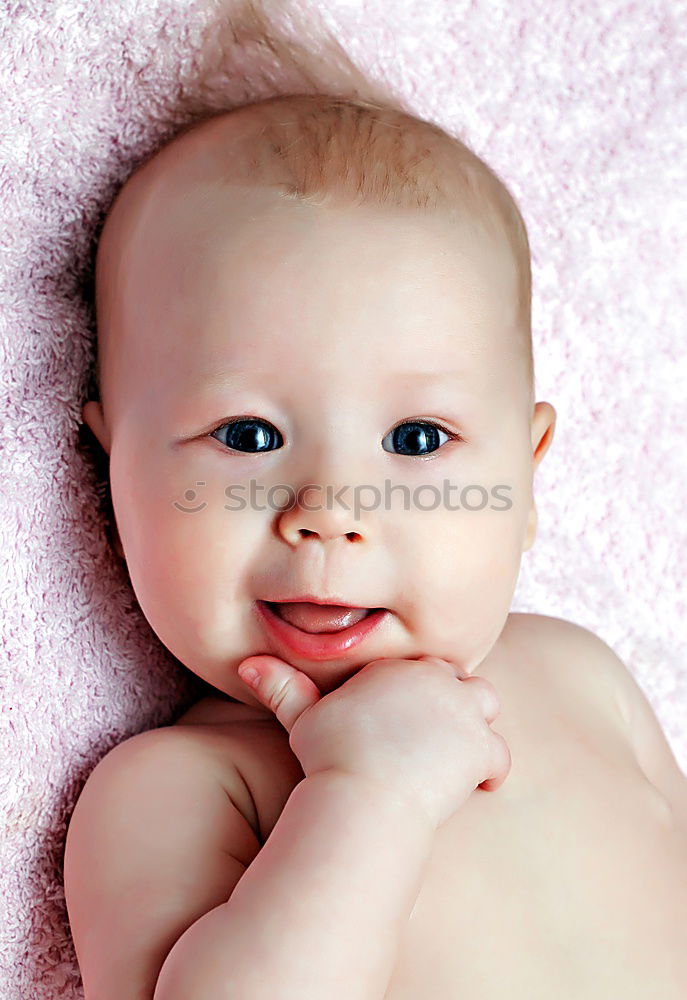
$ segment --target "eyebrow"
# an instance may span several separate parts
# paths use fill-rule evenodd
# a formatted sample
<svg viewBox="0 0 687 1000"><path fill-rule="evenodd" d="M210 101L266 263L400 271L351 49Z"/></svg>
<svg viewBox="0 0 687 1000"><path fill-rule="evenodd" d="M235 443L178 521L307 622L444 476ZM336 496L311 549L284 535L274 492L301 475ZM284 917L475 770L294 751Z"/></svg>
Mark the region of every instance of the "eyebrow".
<svg viewBox="0 0 687 1000"><path fill-rule="evenodd" d="M222 387L229 387L261 376L265 379L279 377L279 373L263 370L256 370L246 371L234 368L223 368L219 369L206 369L200 372L192 383L192 390L201 390ZM453 384L463 389L474 390L474 377L472 381L467 374L449 371L439 372L426 372L414 370L400 372L396 371L387 371L384 381L388 384L398 381L409 381L417 383L446 384Z"/></svg>
<svg viewBox="0 0 687 1000"><path fill-rule="evenodd" d="M219 369L203 369L192 382L192 389L201 389L228 385L245 380L251 374L255 374L255 372L251 373L234 368L223 368Z"/></svg>

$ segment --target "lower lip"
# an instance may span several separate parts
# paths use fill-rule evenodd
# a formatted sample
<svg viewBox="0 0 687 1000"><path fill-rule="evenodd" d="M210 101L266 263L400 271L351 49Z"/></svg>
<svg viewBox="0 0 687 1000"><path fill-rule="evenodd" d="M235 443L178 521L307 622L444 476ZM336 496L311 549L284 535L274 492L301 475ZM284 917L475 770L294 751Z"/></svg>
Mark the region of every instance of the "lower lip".
<svg viewBox="0 0 687 1000"><path fill-rule="evenodd" d="M289 648L291 652L312 660L325 660L336 657L359 645L367 636L382 624L389 612L384 608L369 614L358 623L340 631L327 633L308 633L290 624L281 618L263 600L257 600L256 605L259 616L270 633L279 642Z"/></svg>

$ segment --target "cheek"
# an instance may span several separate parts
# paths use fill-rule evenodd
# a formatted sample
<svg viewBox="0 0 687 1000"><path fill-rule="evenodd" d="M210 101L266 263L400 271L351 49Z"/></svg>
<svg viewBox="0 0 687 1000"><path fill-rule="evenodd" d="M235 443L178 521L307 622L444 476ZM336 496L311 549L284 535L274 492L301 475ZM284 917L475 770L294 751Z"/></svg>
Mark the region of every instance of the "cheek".
<svg viewBox="0 0 687 1000"><path fill-rule="evenodd" d="M419 635L426 648L451 650L470 669L485 656L502 629L508 615L520 568L522 541L522 514L515 506L509 510L464 510L417 514L410 536L414 541L404 548L402 573L408 613L415 619ZM504 505L490 500L497 508Z"/></svg>
<svg viewBox="0 0 687 1000"><path fill-rule="evenodd" d="M240 599L244 574L241 554L226 537L218 541L211 520L199 521L203 514L197 514L192 528L186 515L166 514L153 523L145 541L127 561L130 578L137 600L148 623L163 644L186 666L208 679L210 665L225 659L242 634L242 613L244 603Z"/></svg>
<svg viewBox="0 0 687 1000"><path fill-rule="evenodd" d="M229 549L232 543L222 509L218 512L200 485L171 473L162 461L155 461L152 447L145 456L141 448L137 455L121 447L111 455L111 474L113 503L132 585L141 608L151 626L165 644L179 655L170 640L171 634L197 633L216 616L217 592L230 600L234 592L233 568L238 564L230 558Z"/></svg>
<svg viewBox="0 0 687 1000"><path fill-rule="evenodd" d="M256 547L250 532L237 530L231 521L234 515L213 511L209 508L191 513L176 510L170 506L162 513L149 507L145 513L139 506L136 515L137 524L135 535L138 543L133 546L133 559L129 560L131 573L136 572L146 589L163 595L176 606L205 608L208 615L217 602L225 603L235 599L245 574L245 568Z"/></svg>
<svg viewBox="0 0 687 1000"><path fill-rule="evenodd" d="M461 528L456 530L452 538L447 540L443 563L447 588L457 597L472 604L477 602L481 605L500 604L504 594L512 595L516 583L521 561L521 543L518 523L509 520L506 514L499 516L492 514L488 517L468 514Z"/></svg>

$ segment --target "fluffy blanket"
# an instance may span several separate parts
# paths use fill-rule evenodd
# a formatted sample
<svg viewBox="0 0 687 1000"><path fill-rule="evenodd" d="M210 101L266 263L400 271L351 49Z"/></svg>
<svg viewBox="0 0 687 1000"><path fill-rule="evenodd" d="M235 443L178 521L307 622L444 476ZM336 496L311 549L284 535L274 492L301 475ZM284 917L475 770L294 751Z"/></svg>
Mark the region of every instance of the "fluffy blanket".
<svg viewBox="0 0 687 1000"><path fill-rule="evenodd" d="M67 821L86 777L109 748L136 732L167 723L202 692L199 684L161 644L139 610L124 567L108 546L101 475L79 432L82 405L93 385L94 331L92 272L98 227L119 186L140 162L194 117L278 92L333 87L331 61L321 56L320 39L328 30L369 79L389 86L411 111L435 120L462 137L502 175L517 197L529 228L533 257L533 318L538 399L548 399L559 411L555 439L536 476L540 534L533 549L525 554L513 609L565 617L594 631L614 647L649 697L681 766L687 768L687 644L685 587L687 500L686 255L685 0L656 0L652 3L482 0L290 0L275 4L296 53L311 52L307 65L243 33L221 32L221 4L183 0L0 0L0 491L2 638L0 649L0 996L5 1000L76 1000L82 995L62 891L62 858Z"/></svg>

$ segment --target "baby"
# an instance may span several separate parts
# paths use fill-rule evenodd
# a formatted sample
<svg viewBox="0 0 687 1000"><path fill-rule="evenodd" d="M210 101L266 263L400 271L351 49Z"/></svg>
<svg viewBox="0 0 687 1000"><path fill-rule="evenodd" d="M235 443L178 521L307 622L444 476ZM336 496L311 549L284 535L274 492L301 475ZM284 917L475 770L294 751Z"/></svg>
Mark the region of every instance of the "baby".
<svg viewBox="0 0 687 1000"><path fill-rule="evenodd" d="M101 237L96 270L99 399L86 402L82 416L109 457L116 540L142 611L164 645L214 690L171 725L133 736L105 756L88 779L71 820L65 856L66 901L87 1000L611 1000L683 1000L687 993L687 786L646 698L611 648L583 627L546 615L509 613L522 557L537 532L532 477L552 442L556 413L548 402L535 402L530 323L531 275L527 234L517 206L498 176L456 138L395 108L314 94L253 103L186 130L134 174L116 200Z"/></svg>

